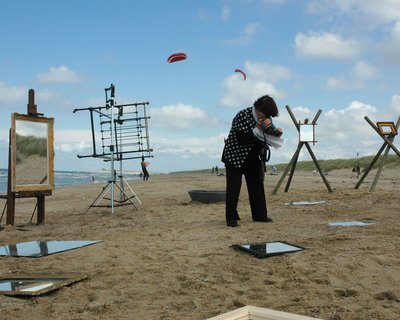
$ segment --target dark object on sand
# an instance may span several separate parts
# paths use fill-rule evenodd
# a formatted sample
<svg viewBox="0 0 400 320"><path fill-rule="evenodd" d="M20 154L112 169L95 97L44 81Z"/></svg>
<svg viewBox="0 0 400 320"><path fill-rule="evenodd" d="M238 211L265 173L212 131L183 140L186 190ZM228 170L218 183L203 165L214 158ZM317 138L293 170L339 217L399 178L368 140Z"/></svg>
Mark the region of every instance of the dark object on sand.
<svg viewBox="0 0 400 320"><path fill-rule="evenodd" d="M190 190L188 192L192 200L193 201L197 201L203 203L212 203L216 202L225 201L226 197L226 191L220 191L200 190Z"/></svg>

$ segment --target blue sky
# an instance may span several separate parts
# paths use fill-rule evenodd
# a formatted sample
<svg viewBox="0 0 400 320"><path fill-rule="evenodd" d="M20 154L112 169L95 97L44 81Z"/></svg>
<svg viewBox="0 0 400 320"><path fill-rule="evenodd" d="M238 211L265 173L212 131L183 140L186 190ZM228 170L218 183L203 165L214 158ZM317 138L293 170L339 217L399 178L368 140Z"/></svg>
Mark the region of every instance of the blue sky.
<svg viewBox="0 0 400 320"><path fill-rule="evenodd" d="M319 108L323 110L317 125L317 143L312 147L317 159L346 158L375 154L383 142L364 119L366 115L373 121L396 121L400 114L400 1L394 0L175 0L114 0L24 1L1 1L0 22L0 36L2 43L0 54L0 167L7 168L9 132L11 112L26 113L28 90L34 88L39 112L55 119L55 170L81 170L109 168L109 164L99 159L78 159L76 155L91 153L91 138L89 118L85 114L73 113L73 109L105 105L104 89L112 83L116 85L116 103L148 102L150 141L154 157L150 159L149 172L166 172L207 168L224 165L220 161L224 138L228 134L232 119L239 110L252 104L260 95L271 94L280 106L280 116L273 122L284 130L284 146L278 150L272 150L271 163L289 162L297 146L298 135L285 107L289 105L298 120L313 119ZM175 52L186 52L188 59L169 64L166 57ZM139 160L127 160L122 167L127 170L140 170ZM310 160L309 154L304 147L299 160ZM247 74L247 80L233 71L238 67Z"/></svg>

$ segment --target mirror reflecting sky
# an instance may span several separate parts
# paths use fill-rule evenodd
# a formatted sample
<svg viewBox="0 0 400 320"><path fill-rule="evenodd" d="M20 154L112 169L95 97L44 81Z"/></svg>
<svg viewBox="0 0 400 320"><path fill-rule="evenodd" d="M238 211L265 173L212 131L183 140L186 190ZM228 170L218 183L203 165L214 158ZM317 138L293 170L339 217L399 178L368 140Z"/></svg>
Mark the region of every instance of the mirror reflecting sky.
<svg viewBox="0 0 400 320"><path fill-rule="evenodd" d="M97 243L102 241L29 241L31 242L26 242L8 245L0 246L0 256L28 257L40 257L52 254L70 250L87 246Z"/></svg>
<svg viewBox="0 0 400 320"><path fill-rule="evenodd" d="M314 142L314 125L302 124L300 126L300 142Z"/></svg>
<svg viewBox="0 0 400 320"><path fill-rule="evenodd" d="M302 247L293 245L283 241L275 241L273 242L259 243L251 244L247 244L233 245L234 248L250 253L259 258L264 258L277 255L294 252L305 250Z"/></svg>

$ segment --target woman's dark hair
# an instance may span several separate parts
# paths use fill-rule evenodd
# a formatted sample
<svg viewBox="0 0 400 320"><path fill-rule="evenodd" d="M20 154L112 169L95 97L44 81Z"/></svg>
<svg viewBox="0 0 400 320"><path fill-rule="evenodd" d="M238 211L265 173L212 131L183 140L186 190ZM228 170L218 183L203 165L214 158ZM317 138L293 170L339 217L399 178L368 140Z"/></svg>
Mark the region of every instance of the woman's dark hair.
<svg viewBox="0 0 400 320"><path fill-rule="evenodd" d="M254 103L254 107L258 110L266 114L267 117L275 117L279 115L279 111L277 106L273 98L267 95L264 95L256 100Z"/></svg>

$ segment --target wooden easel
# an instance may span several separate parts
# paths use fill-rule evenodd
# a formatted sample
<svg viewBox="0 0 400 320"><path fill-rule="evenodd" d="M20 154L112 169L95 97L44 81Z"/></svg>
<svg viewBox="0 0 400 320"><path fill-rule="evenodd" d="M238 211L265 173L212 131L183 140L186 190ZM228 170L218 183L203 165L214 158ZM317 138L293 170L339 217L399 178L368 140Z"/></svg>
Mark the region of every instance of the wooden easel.
<svg viewBox="0 0 400 320"><path fill-rule="evenodd" d="M48 196L52 194L52 190L42 190L38 191L34 190L22 191L13 191L12 184L12 167L13 167L11 154L12 144L12 138L11 131L10 129L9 140L9 146L8 169L8 174L7 195L0 195L0 198L4 198L7 199L3 212L1 216L0 221L1 223L4 213L5 209L7 206L6 225L14 225L15 221L15 198L21 198L36 197L37 201L35 209L33 215L37 210L37 224L43 223L45 219L45 196ZM34 117L43 116L43 114L37 112L37 107L34 103L34 90L30 89L28 93L28 100L27 111L28 115ZM33 214L31 219L32 221Z"/></svg>
<svg viewBox="0 0 400 320"><path fill-rule="evenodd" d="M295 169L300 151L304 144L309 152L327 188L329 192L333 192L329 184L329 183L324 175L318 162L308 142L299 141L298 147L293 156L291 160L285 170L272 193L273 195L277 193L283 181L287 175L290 169L290 174L284 192L288 192L290 185ZM300 125L296 119L289 106L285 106L292 120L295 125L298 132L300 133ZM322 111L320 108L317 113L312 122L312 125L316 125L316 123Z"/></svg>
<svg viewBox="0 0 400 320"><path fill-rule="evenodd" d="M378 127L366 116L364 118L371 126L380 136L384 140L383 144L374 158L370 164L367 168L355 187L355 189L358 189L364 180L371 170L385 148L386 149L383 155L377 171L373 182L371 186L370 191L374 190L382 171L384 163L391 147L400 158L400 152L393 144L394 139L396 134L390 134L386 135L381 133ZM399 128L400 124L400 115L395 126L397 132Z"/></svg>

